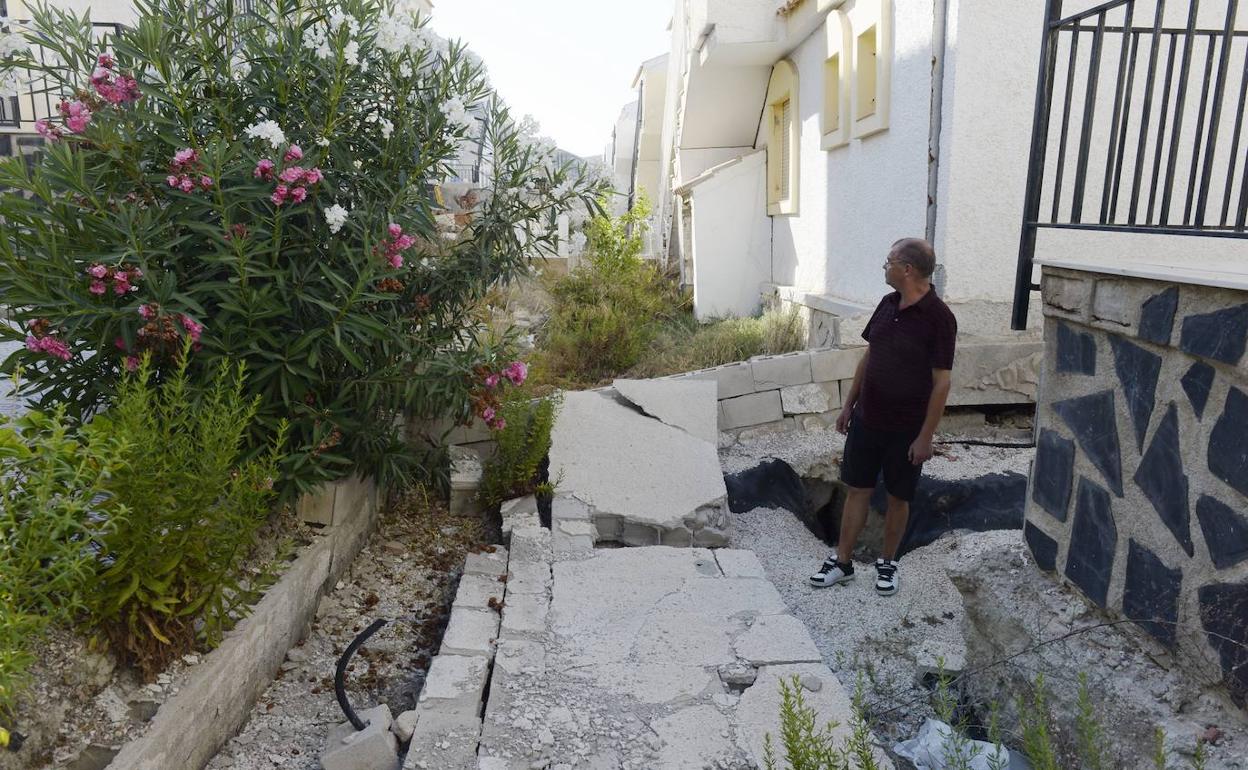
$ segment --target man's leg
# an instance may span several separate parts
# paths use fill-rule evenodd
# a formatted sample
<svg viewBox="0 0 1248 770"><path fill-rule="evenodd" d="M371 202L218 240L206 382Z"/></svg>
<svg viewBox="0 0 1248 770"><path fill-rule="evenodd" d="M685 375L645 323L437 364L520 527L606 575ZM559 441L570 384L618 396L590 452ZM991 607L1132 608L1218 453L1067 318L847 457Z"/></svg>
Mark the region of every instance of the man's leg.
<svg viewBox="0 0 1248 770"><path fill-rule="evenodd" d="M849 487L847 497L843 506L840 533L837 545L838 562L850 564L856 543L865 525L867 519L872 488Z"/></svg>
<svg viewBox="0 0 1248 770"><path fill-rule="evenodd" d="M895 561L898 550L908 522L909 512L909 502L889 494L887 498L887 508L885 522L884 542L882 557L888 561Z"/></svg>

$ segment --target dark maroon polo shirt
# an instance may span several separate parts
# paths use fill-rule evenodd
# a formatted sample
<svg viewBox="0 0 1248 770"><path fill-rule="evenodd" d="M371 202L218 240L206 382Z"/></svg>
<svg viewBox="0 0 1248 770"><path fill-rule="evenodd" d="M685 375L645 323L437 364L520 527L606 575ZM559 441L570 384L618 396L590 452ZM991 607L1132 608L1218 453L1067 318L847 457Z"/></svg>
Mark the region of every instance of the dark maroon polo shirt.
<svg viewBox="0 0 1248 770"><path fill-rule="evenodd" d="M877 430L917 433L923 425L933 385L932 369L953 369L957 328L955 315L931 289L917 302L905 309L900 308L900 292L893 292L882 299L862 333L869 345L869 356L858 404L865 424Z"/></svg>

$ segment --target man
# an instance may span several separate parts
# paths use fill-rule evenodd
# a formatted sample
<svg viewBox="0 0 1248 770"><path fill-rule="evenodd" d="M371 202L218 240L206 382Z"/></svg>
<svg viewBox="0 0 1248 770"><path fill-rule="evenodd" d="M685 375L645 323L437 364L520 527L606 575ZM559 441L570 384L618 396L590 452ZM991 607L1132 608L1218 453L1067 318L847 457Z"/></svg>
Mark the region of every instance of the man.
<svg viewBox="0 0 1248 770"><path fill-rule="evenodd" d="M897 554L923 463L932 456L932 440L949 394L957 328L955 316L930 286L936 260L932 246L922 239L908 237L893 244L884 267L886 283L896 290L882 299L861 335L869 342L835 426L847 435L841 469L841 480L850 488L844 505L838 548L809 579L817 588L846 583L854 579L853 550L866 521L870 496L882 471L887 497L883 557L876 560L876 593L894 595L899 587Z"/></svg>

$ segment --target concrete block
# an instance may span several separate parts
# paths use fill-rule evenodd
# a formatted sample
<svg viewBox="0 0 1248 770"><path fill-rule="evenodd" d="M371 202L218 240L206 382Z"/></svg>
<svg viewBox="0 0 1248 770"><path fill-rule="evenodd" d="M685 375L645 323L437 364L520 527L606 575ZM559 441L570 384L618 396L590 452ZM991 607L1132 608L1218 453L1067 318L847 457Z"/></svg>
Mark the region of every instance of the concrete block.
<svg viewBox="0 0 1248 770"><path fill-rule="evenodd" d="M492 598L497 606L502 601L505 588L504 584L495 577L471 574L466 574L461 577L453 604L453 610L466 609L492 612L490 602Z"/></svg>
<svg viewBox="0 0 1248 770"><path fill-rule="evenodd" d="M503 610L501 630L501 637L508 640L515 639L536 638L545 635L547 628L547 616L549 608L549 598L543 595L519 594L508 596Z"/></svg>
<svg viewBox="0 0 1248 770"><path fill-rule="evenodd" d="M1090 305L1092 290L1092 280L1053 274L1046 272L1042 279L1042 296L1046 309L1051 308L1080 316L1085 315Z"/></svg>
<svg viewBox="0 0 1248 770"><path fill-rule="evenodd" d="M621 535L623 523L622 517L611 515L598 515L593 518L593 522L595 529L595 542L608 541L618 541Z"/></svg>
<svg viewBox="0 0 1248 770"><path fill-rule="evenodd" d="M551 552L550 531L541 527L526 527L513 530L511 541L511 560L516 561L523 561L549 563L551 559Z"/></svg>
<svg viewBox="0 0 1248 770"><path fill-rule="evenodd" d="M476 717L480 714L482 697L488 677L489 660L481 656L440 655L435 656L430 666L426 681L418 700L418 710L423 718L426 713L432 712L441 715L463 715Z"/></svg>
<svg viewBox="0 0 1248 770"><path fill-rule="evenodd" d="M787 615L766 615L757 618L748 630L734 640L734 651L738 658L755 666L796 663L822 663L822 657L804 624L794 616Z"/></svg>
<svg viewBox="0 0 1248 770"><path fill-rule="evenodd" d="M552 501L552 522L577 521L590 522L591 514L588 506L576 498L563 495L558 495Z"/></svg>
<svg viewBox="0 0 1248 770"><path fill-rule="evenodd" d="M750 361L756 392L779 388L785 386L806 384L812 381L811 357L808 351L799 351L781 355L755 358Z"/></svg>
<svg viewBox="0 0 1248 770"><path fill-rule="evenodd" d="M421 714L414 728L407 754L402 770L477 770L477 754L482 726L478 718L461 715L446 716L429 714Z"/></svg>
<svg viewBox="0 0 1248 770"><path fill-rule="evenodd" d="M810 351L812 375L813 382L827 382L853 378L859 363L865 354L867 347L857 347L844 349L827 349Z"/></svg>
<svg viewBox="0 0 1248 770"><path fill-rule="evenodd" d="M551 584L551 569L546 563L523 562L515 561L509 565L508 579L506 585L508 599L517 594L546 595L549 591Z"/></svg>
<svg viewBox="0 0 1248 770"><path fill-rule="evenodd" d="M687 375L688 379L711 380L717 383L717 399L722 399L734 397L754 392L755 384L751 366L748 362L739 362L709 369L692 372Z"/></svg>
<svg viewBox="0 0 1248 770"><path fill-rule="evenodd" d="M720 549L714 552L714 556L722 572L725 577L765 578L766 576L763 566L753 551L738 549Z"/></svg>
<svg viewBox="0 0 1248 770"><path fill-rule="evenodd" d="M540 521L536 497L531 495L506 501L500 506L501 526L501 532L504 542L510 542L511 533L517 528L526 527L540 527Z"/></svg>
<svg viewBox="0 0 1248 770"><path fill-rule="evenodd" d="M780 393L778 389L719 401L719 430L727 430L772 422L782 419L783 415Z"/></svg>
<svg viewBox="0 0 1248 770"><path fill-rule="evenodd" d="M955 358L950 395L947 402L949 406L961 406L1034 403L1043 362L1043 342L1010 339L978 342L959 345Z"/></svg>
<svg viewBox="0 0 1248 770"><path fill-rule="evenodd" d="M1138 292L1132 290L1138 282L1113 279L1103 279L1095 281L1092 305L1092 316L1093 320L1106 321L1123 328L1133 326L1139 311L1140 300L1136 296Z"/></svg>
<svg viewBox="0 0 1248 770"><path fill-rule="evenodd" d="M689 530L681 528L677 529L668 530L662 533L660 541L662 545L676 547L688 547L692 546L693 540L693 535Z"/></svg>
<svg viewBox="0 0 1248 770"><path fill-rule="evenodd" d="M499 623L499 614L493 610L455 609L452 613L440 647L439 655L480 655L488 657L493 655L493 642L498 637Z"/></svg>
<svg viewBox="0 0 1248 770"><path fill-rule="evenodd" d="M591 556L594 550L594 540L592 534L573 535L561 530L552 531L552 550L562 558L573 558Z"/></svg>
<svg viewBox="0 0 1248 770"><path fill-rule="evenodd" d="M465 575L478 575L495 578L507 574L508 566L508 553L506 549L495 546L493 551L470 554L466 557L463 571Z"/></svg>
<svg viewBox="0 0 1248 770"><path fill-rule="evenodd" d="M622 524L620 536L621 542L631 546L644 546L659 545L661 538L661 533L657 528L648 525L625 520Z"/></svg>
<svg viewBox="0 0 1248 770"><path fill-rule="evenodd" d="M716 527L705 527L693 533L692 546L700 548L722 548L730 545L731 537L727 530Z"/></svg>
<svg viewBox="0 0 1248 770"><path fill-rule="evenodd" d="M788 416L776 421L750 427L739 431L737 435L738 441L749 442L763 437L792 432L798 427L794 417Z"/></svg>
<svg viewBox="0 0 1248 770"><path fill-rule="evenodd" d="M835 407L839 407L841 403L839 385L836 381L820 383L809 383L804 385L788 386L780 390L783 413L788 414L809 414L826 412Z"/></svg>
<svg viewBox="0 0 1248 770"><path fill-rule="evenodd" d="M368 724L364 730L358 732L350 722L339 724L330 731L326 749L321 756L322 770L393 770L399 767L397 738L391 730L392 719L388 706L382 704L358 713L359 717Z"/></svg>
<svg viewBox="0 0 1248 770"><path fill-rule="evenodd" d="M395 734L399 741L403 743L409 741L413 733L419 714L416 710L408 710L396 717L391 729Z"/></svg>
<svg viewBox="0 0 1248 770"><path fill-rule="evenodd" d="M327 484L313 492L306 493L299 498L296 504L296 514L301 521L311 524L330 526L334 525L334 506L337 484Z"/></svg>

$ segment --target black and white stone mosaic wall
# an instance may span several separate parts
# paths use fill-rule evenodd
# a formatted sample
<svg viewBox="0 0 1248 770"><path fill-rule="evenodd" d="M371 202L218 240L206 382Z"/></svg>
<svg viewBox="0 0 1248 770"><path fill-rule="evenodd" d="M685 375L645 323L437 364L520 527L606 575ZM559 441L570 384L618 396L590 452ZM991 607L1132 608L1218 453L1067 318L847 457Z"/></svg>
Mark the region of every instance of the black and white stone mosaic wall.
<svg viewBox="0 0 1248 770"><path fill-rule="evenodd" d="M1129 618L1182 661L1222 677L1237 704L1248 707L1248 354L1248 292L1046 268L1043 281L1046 353L1037 409L1037 453L1029 488L1024 537L1040 568L1058 573L1099 606Z"/></svg>

